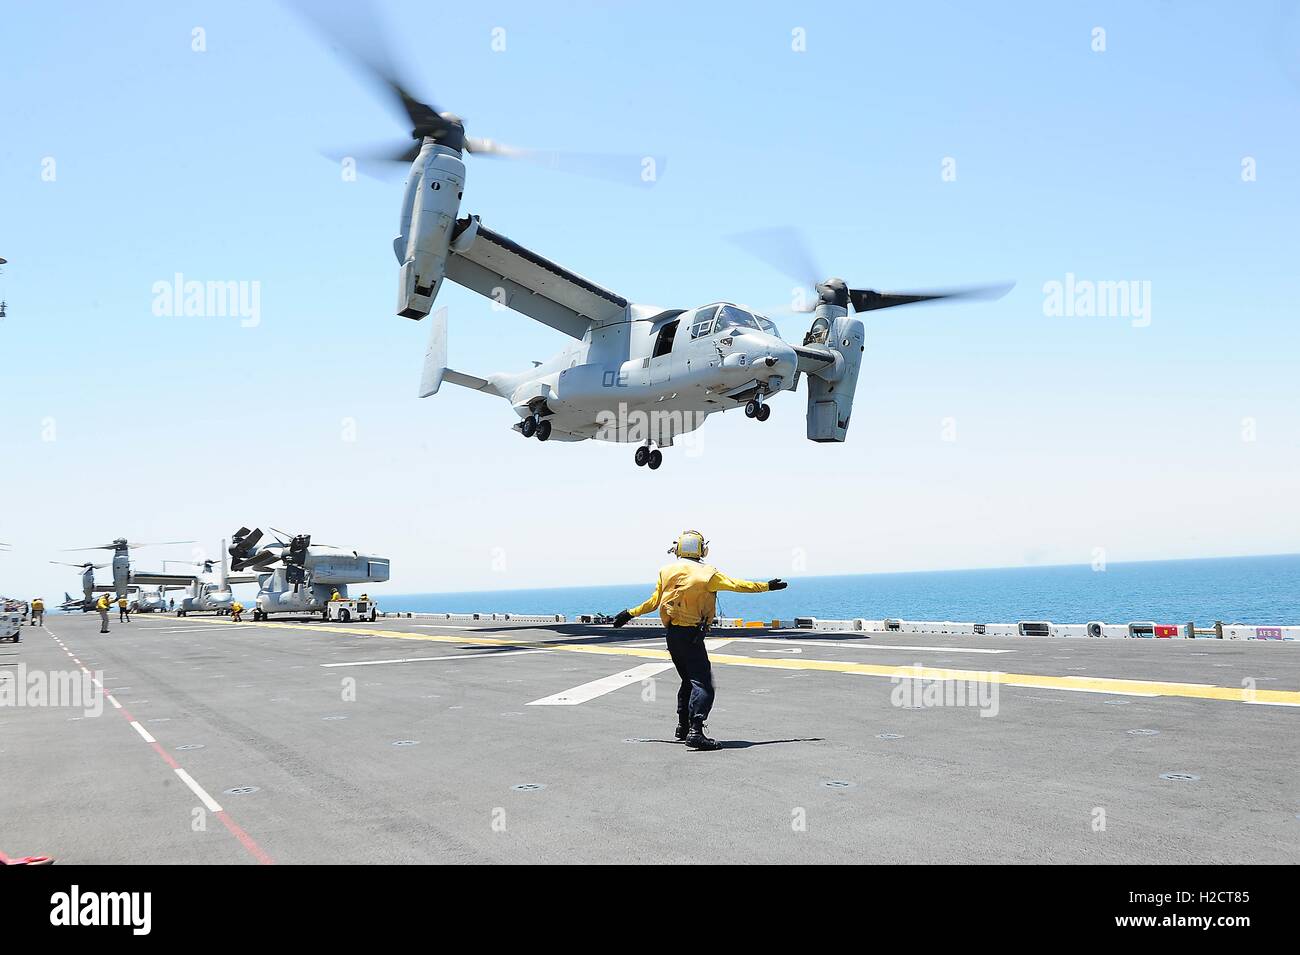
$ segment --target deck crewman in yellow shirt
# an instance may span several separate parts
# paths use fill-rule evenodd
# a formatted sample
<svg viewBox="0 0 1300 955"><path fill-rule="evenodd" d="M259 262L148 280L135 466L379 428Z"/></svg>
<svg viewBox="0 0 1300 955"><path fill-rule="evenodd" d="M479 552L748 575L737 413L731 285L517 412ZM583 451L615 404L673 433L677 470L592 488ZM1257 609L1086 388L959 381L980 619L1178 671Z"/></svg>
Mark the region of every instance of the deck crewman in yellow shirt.
<svg viewBox="0 0 1300 955"><path fill-rule="evenodd" d="M100 596L95 605L97 611L100 617L101 625L101 629L100 633L109 633L108 620L108 615L111 604L108 594L105 593Z"/></svg>
<svg viewBox="0 0 1300 955"><path fill-rule="evenodd" d="M679 559L661 568L653 594L642 605L619 612L613 624L619 629L633 618L657 609L667 631L667 647L674 665L682 681L677 700L678 725L674 737L693 750L717 750L722 745L705 735L704 725L713 704L715 695L710 663L704 642L715 615L717 592L759 593L784 589L788 584L777 577L765 583L733 579L702 562L708 551L708 544L697 530L684 531L669 552Z"/></svg>
<svg viewBox="0 0 1300 955"><path fill-rule="evenodd" d="M117 605L119 610L119 622L130 622L129 602L125 595L120 595L117 601Z"/></svg>
<svg viewBox="0 0 1300 955"><path fill-rule="evenodd" d="M43 625L43 620L45 609L43 598L37 597L32 600L31 605L31 626Z"/></svg>
<svg viewBox="0 0 1300 955"><path fill-rule="evenodd" d="M243 605L237 600L232 602L230 613L231 611L232 622L237 623L241 622L242 618L241 616L244 609Z"/></svg>

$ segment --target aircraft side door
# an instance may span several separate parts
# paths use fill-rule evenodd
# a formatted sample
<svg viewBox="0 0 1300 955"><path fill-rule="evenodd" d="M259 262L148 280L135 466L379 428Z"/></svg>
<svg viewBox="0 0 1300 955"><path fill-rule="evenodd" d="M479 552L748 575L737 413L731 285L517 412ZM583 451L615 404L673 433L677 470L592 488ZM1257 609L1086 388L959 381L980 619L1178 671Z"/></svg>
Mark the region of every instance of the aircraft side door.
<svg viewBox="0 0 1300 955"><path fill-rule="evenodd" d="M651 385L666 383L671 379L674 344L680 327L680 320L675 319L660 327L648 366Z"/></svg>

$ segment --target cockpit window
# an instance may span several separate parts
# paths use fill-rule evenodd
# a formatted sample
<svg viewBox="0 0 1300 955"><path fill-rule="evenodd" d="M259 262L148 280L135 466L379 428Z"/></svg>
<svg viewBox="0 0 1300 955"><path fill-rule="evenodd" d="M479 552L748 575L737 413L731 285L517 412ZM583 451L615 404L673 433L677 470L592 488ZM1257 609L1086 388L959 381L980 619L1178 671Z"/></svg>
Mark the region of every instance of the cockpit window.
<svg viewBox="0 0 1300 955"><path fill-rule="evenodd" d="M709 335L713 328L715 314L717 310L717 305L711 305L696 310L690 318L691 339L695 339Z"/></svg>
<svg viewBox="0 0 1300 955"><path fill-rule="evenodd" d="M806 344L824 344L828 341L830 327L828 321L824 318L817 318L814 322L808 334Z"/></svg>
<svg viewBox="0 0 1300 955"><path fill-rule="evenodd" d="M739 327L744 328L760 329L760 325L753 315L734 306L726 305L720 309L717 321L717 331L721 331L727 328Z"/></svg>
<svg viewBox="0 0 1300 955"><path fill-rule="evenodd" d="M768 319L757 315L755 317L763 331L776 337L780 337L780 334L775 323Z"/></svg>

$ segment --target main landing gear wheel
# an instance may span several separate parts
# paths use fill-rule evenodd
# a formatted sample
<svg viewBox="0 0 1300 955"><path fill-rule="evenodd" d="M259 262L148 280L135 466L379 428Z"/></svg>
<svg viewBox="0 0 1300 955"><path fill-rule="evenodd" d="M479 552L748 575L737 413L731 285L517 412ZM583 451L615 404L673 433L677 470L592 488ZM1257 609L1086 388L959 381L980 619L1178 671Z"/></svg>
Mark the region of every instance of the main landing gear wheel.
<svg viewBox="0 0 1300 955"><path fill-rule="evenodd" d="M551 436L552 430L552 423L548 420L541 420L536 427L536 436L539 441L546 441Z"/></svg>
<svg viewBox="0 0 1300 955"><path fill-rule="evenodd" d="M525 438L532 438L538 429L538 423L536 418L532 417L527 417L522 422L521 429L522 433Z"/></svg>
<svg viewBox="0 0 1300 955"><path fill-rule="evenodd" d="M744 411L745 415L750 418L755 418L760 421L766 421L770 416L770 408L758 399L752 399L746 403Z"/></svg>

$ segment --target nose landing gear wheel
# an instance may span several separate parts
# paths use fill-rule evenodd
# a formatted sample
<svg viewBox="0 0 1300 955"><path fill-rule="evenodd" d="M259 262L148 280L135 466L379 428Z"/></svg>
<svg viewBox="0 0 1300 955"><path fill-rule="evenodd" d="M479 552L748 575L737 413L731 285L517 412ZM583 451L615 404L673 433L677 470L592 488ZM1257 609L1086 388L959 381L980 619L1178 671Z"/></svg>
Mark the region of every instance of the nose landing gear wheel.
<svg viewBox="0 0 1300 955"><path fill-rule="evenodd" d="M756 401L751 400L746 403L744 410L746 417L751 418L755 418L757 415L760 407Z"/></svg>
<svg viewBox="0 0 1300 955"><path fill-rule="evenodd" d="M758 406L755 417L760 421L766 421L770 416L770 407L765 404Z"/></svg>
<svg viewBox="0 0 1300 955"><path fill-rule="evenodd" d="M655 470L659 468L663 461L663 456L661 450L655 449L649 453L647 462L648 466L651 470Z"/></svg>
<svg viewBox="0 0 1300 955"><path fill-rule="evenodd" d="M644 446L637 448L634 457L635 464L639 467L646 465L650 457L650 449Z"/></svg>
<svg viewBox="0 0 1300 955"><path fill-rule="evenodd" d="M528 417L523 420L521 427L522 434L526 438L532 438L538 429L538 423L536 419L532 417Z"/></svg>
<svg viewBox="0 0 1300 955"><path fill-rule="evenodd" d="M541 420L536 427L536 436L539 441L546 441L551 436L552 430L552 423L548 420Z"/></svg>

